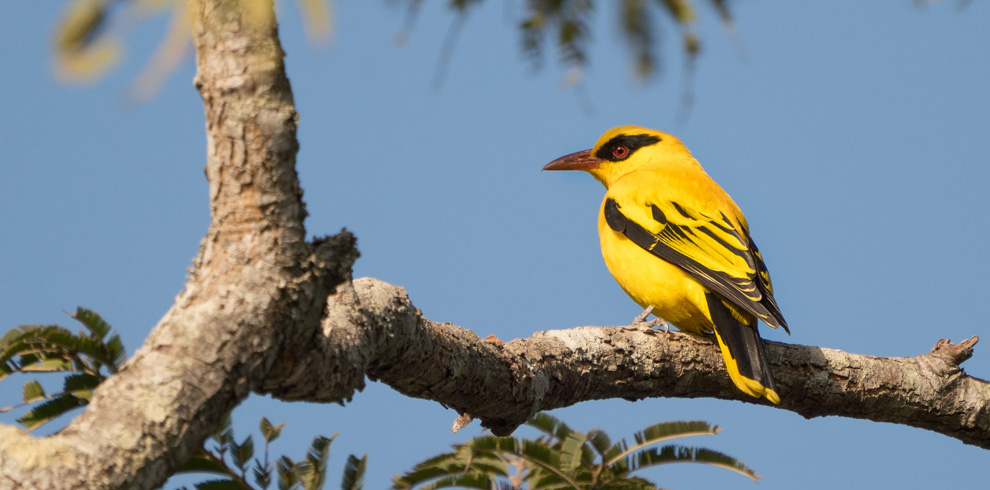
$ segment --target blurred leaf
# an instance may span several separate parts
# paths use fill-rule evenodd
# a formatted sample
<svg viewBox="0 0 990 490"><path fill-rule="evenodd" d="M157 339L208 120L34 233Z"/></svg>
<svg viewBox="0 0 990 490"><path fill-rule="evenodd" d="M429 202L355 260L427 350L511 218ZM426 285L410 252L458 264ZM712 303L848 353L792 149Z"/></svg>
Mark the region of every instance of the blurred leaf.
<svg viewBox="0 0 990 490"><path fill-rule="evenodd" d="M759 477L750 469L734 458L711 450L677 446L670 446L660 449L646 447L660 441L676 437L718 433L718 428L706 422L669 422L656 424L636 433L637 446L629 448L624 440L614 443L604 431L597 429L584 433L572 429L549 414L537 414L526 423L545 435L535 439L521 439L510 437L481 436L453 446L454 450L425 460L404 474L393 478L393 487L399 489L430 489L455 486L470 488L519 488L520 481L529 489L656 489L655 484L643 478L631 476L632 472L648 466L679 462L703 463L727 468L754 479Z"/></svg>
<svg viewBox="0 0 990 490"><path fill-rule="evenodd" d="M22 398L25 403L29 403L40 400L45 398L45 391L38 381L33 380L25 383L22 392Z"/></svg>
<svg viewBox="0 0 990 490"><path fill-rule="evenodd" d="M695 21L695 14L693 6L690 0L664 0L662 2L672 17L680 24L686 24Z"/></svg>
<svg viewBox="0 0 990 490"><path fill-rule="evenodd" d="M235 465L241 472L243 474L247 465L250 461L254 454L254 448L252 436L247 436L241 443L232 445L231 457Z"/></svg>
<svg viewBox="0 0 990 490"><path fill-rule="evenodd" d="M635 60L634 64L637 75L643 78L648 78L656 71L655 38L654 32L655 28L653 17L647 7L645 0L623 0L621 9L622 27L622 32L627 44L632 52Z"/></svg>
<svg viewBox="0 0 990 490"><path fill-rule="evenodd" d="M325 43L330 39L332 20L331 9L329 0L297 0L297 5L304 23L307 36L313 42Z"/></svg>
<svg viewBox="0 0 990 490"><path fill-rule="evenodd" d="M103 38L89 43L83 48L56 54L54 67L56 76L61 80L71 82L92 82L106 73L122 56L122 45L115 39Z"/></svg>
<svg viewBox="0 0 990 490"><path fill-rule="evenodd" d="M0 381L12 372L70 372L64 379L64 392L55 394L46 394L37 380L28 381L23 387L23 398L26 404L47 400L22 415L18 421L31 430L75 408L86 405L92 397L93 391L108 375L100 371L104 366L110 374L116 372L126 355L118 334L113 334L111 326L96 313L81 307L72 316L83 324L86 330L74 333L59 325L21 325L4 333L0 340ZM17 407L12 406L0 410L4 412ZM109 334L109 343L103 342Z"/></svg>
<svg viewBox="0 0 990 490"><path fill-rule="evenodd" d="M275 14L272 0L239 0L244 13L243 19L253 27L259 30L264 30L271 29L275 24Z"/></svg>
<svg viewBox="0 0 990 490"><path fill-rule="evenodd" d="M722 21L727 24L732 24L732 17L731 13L728 8L727 0L711 0L712 5L714 6L716 11L719 15Z"/></svg>
<svg viewBox="0 0 990 490"><path fill-rule="evenodd" d="M276 461L276 469L278 476L278 484L280 489L287 489L299 484L299 476L297 472L297 465L293 460L285 456L283 456Z"/></svg>
<svg viewBox="0 0 990 490"><path fill-rule="evenodd" d="M664 422L655 424L635 433L634 438L639 445L649 445L674 438L701 435L715 435L721 432L721 429L717 426L704 421L679 421L675 422Z"/></svg>
<svg viewBox="0 0 990 490"><path fill-rule="evenodd" d="M231 476L235 476L223 461L217 459L216 456L208 452L204 449L200 449L192 456L179 466L174 474L187 473L212 473Z"/></svg>
<svg viewBox="0 0 990 490"><path fill-rule="evenodd" d="M757 481L762 477L736 459L717 451L704 448L695 448L676 445L670 445L660 448L651 448L640 451L635 454L635 464L631 470L635 470L657 465L673 463L703 463L728 469Z"/></svg>
<svg viewBox="0 0 990 490"><path fill-rule="evenodd" d="M32 361L27 364L22 366L18 371L29 372L54 372L69 371L73 370L73 364L69 361L62 359L47 359L39 361L34 361L35 356L24 356L23 361Z"/></svg>
<svg viewBox="0 0 990 490"><path fill-rule="evenodd" d="M110 325L99 315L94 311L81 307L77 307L77 311L70 316L84 325L91 333L93 338L98 339L103 339L112 329Z"/></svg>
<svg viewBox="0 0 990 490"><path fill-rule="evenodd" d="M584 445L587 441L587 437L584 433L574 432L567 437L559 446L560 467L567 473L574 473L578 467L582 465Z"/></svg>
<svg viewBox="0 0 990 490"><path fill-rule="evenodd" d="M136 100L148 100L155 94L159 92L163 83L185 57L191 45L190 27L187 1L174 1L170 21L164 38L159 44L144 68L131 85L129 91Z"/></svg>
<svg viewBox="0 0 990 490"><path fill-rule="evenodd" d="M363 490L363 478L366 470L367 458L367 454L359 458L353 455L349 455L344 468L341 486L342 490Z"/></svg>
<svg viewBox="0 0 990 490"><path fill-rule="evenodd" d="M55 31L55 46L58 51L63 52L80 50L92 39L103 25L106 17L106 3L102 0L75 0L70 1Z"/></svg>
<svg viewBox="0 0 990 490"><path fill-rule="evenodd" d="M256 484L262 488L266 489L270 486L271 482L271 471L270 467L265 467L259 464L252 470L254 475Z"/></svg>
<svg viewBox="0 0 990 490"><path fill-rule="evenodd" d="M544 412L540 412L529 419L525 424L537 429L553 437L560 442L565 439L574 431L562 421Z"/></svg>
<svg viewBox="0 0 990 490"><path fill-rule="evenodd" d="M213 440L217 445L217 452L220 458L223 458L226 452L234 442L234 437L230 413L226 413L214 433L210 436L209 440Z"/></svg>
<svg viewBox="0 0 990 490"><path fill-rule="evenodd" d="M271 442L275 440L280 436L281 432L285 425L284 422L274 427L267 418L263 417L262 418L259 424L259 429L266 441Z"/></svg>
<svg viewBox="0 0 990 490"><path fill-rule="evenodd" d="M619 442L621 443L613 445L609 436L605 431L598 429L594 429L588 432L587 437L591 447L595 449L602 458L606 461L621 451L625 444L623 440Z"/></svg>
<svg viewBox="0 0 990 490"><path fill-rule="evenodd" d="M318 436L312 440L311 446L306 456L306 464L302 465L296 465L301 468L300 475L304 488L309 489L321 489L325 483L326 479L327 464L330 454L330 446L337 433L328 438L323 436Z"/></svg>
<svg viewBox="0 0 990 490"><path fill-rule="evenodd" d="M26 325L17 328L18 335L5 336L7 343L1 346L0 362L9 363L16 355L21 358L12 364L17 370L32 371L47 371L68 369L95 374L99 365L105 365L116 370L117 360L116 353L112 352L101 340L74 333L62 327L54 325ZM59 361L54 363L43 362L53 359ZM94 362L89 362L87 358Z"/></svg>
<svg viewBox="0 0 990 490"><path fill-rule="evenodd" d="M224 479L220 480L212 480L196 484L195 487L199 490L251 490L249 486L244 485L238 481L229 479Z"/></svg>
<svg viewBox="0 0 990 490"><path fill-rule="evenodd" d="M87 401L70 394L64 394L38 405L17 419L28 431L32 430L47 422L56 418L72 410L86 405Z"/></svg>
<svg viewBox="0 0 990 490"><path fill-rule="evenodd" d="M590 32L589 23L594 4L591 0L529 0L526 4L527 11L520 26L522 52L538 67L543 57L543 44L548 33L556 32L556 42L560 57L565 64L583 66L586 62L587 44L590 40Z"/></svg>

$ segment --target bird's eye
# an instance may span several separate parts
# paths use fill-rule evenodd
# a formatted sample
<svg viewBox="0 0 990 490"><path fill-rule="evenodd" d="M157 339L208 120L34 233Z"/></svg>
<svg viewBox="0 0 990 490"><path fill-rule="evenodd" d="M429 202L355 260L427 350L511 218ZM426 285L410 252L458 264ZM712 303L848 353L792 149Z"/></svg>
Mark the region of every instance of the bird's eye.
<svg viewBox="0 0 990 490"><path fill-rule="evenodd" d="M620 159L624 158L628 156L629 152L628 148L624 146L617 146L612 150L612 154L615 158Z"/></svg>

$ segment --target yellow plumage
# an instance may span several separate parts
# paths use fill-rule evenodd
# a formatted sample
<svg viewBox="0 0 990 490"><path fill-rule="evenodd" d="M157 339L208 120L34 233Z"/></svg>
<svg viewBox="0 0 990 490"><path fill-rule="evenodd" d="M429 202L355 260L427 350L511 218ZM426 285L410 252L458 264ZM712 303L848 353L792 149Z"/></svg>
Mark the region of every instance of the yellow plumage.
<svg viewBox="0 0 990 490"><path fill-rule="evenodd" d="M603 256L609 270L626 293L642 307L652 306L656 315L685 331L698 334L715 332L732 381L741 391L756 397L764 396L773 403L779 402L757 329L758 317L773 327L787 326L773 298L772 284L761 255L750 237L747 222L736 204L707 174L682 143L669 134L637 126L624 126L608 130L591 149L562 157L547 165L545 170L585 170L604 184L607 191L599 212L598 227Z"/></svg>

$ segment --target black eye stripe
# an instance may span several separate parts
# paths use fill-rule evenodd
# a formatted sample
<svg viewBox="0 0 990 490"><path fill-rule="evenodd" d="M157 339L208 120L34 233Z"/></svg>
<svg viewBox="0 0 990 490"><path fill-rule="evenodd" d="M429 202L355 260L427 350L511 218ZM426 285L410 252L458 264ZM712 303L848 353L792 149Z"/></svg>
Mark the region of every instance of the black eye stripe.
<svg viewBox="0 0 990 490"><path fill-rule="evenodd" d="M596 157L604 160L617 161L627 159L637 150L643 147L652 145L661 141L659 137L645 134L629 135L624 134L612 138L598 149L595 154ZM623 158L616 158L613 153L614 149L621 146L626 147L628 151Z"/></svg>

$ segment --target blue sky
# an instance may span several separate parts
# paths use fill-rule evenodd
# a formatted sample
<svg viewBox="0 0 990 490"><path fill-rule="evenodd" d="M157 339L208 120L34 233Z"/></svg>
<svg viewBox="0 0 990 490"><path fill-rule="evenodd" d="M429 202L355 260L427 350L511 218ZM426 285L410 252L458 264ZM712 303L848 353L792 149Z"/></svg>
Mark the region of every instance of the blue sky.
<svg viewBox="0 0 990 490"><path fill-rule="evenodd" d="M927 352L940 337L958 340L987 333L986 304L990 130L990 8L986 3L949 1L923 6L911 1L750 2L734 7L738 37L726 34L706 7L698 25L705 42L694 79L695 102L686 123L677 116L684 80L677 33L663 34L663 73L654 84L637 82L607 4L599 12L585 87L593 109L586 110L575 91L561 86L561 67L551 62L534 75L519 53L515 25L502 2L490 1L468 18L440 89L430 87L451 15L429 1L405 45L396 46L404 11L373 1L337 0L333 41L325 48L307 43L293 8L280 7L287 66L301 117L298 167L310 215L306 224L312 236L333 233L345 226L357 234L362 255L354 272L404 286L424 315L508 340L548 329L627 323L639 310L614 283L601 260L594 222L604 189L587 174L539 172L552 158L591 146L604 130L623 123L655 127L678 135L745 212L775 281L778 301L794 335L768 330L768 339L881 356L914 356ZM97 310L118 329L133 353L177 295L208 223L202 102L192 86L193 61L187 58L152 101L136 105L125 92L165 29L164 18L130 27L125 62L102 82L83 87L62 86L52 76L49 37L63 2L12 2L0 19L0 94L0 328L29 323L57 323L76 328L62 311L81 305ZM790 412L736 402L655 398L633 403L619 400L589 402L553 412L579 430L601 427L620 437L658 421L703 419L722 426L723 435L689 441L737 456L764 476L760 489L905 488L975 488L984 484L985 451L930 431L842 418L806 420ZM346 406L282 403L255 396L234 412L240 437L254 432L261 415L289 424L274 449L299 457L314 434L340 433L332 448L330 488L335 488L347 453L369 454L368 489L385 488L391 476L480 432L476 423L453 436L448 430L457 414L431 401L409 399L375 382ZM755 488L749 480L716 468L676 464L643 474L668 489ZM981 343L964 367L973 376L990 377L989 347ZM3 406L18 401L21 379L0 384Z"/></svg>

